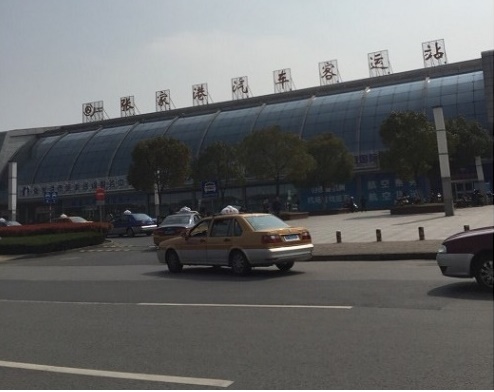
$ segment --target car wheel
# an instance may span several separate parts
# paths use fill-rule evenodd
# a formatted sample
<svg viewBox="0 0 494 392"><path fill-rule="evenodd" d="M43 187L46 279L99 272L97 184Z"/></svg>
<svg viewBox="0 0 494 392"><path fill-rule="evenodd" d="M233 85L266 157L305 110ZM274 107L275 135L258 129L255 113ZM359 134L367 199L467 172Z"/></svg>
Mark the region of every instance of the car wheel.
<svg viewBox="0 0 494 392"><path fill-rule="evenodd" d="M490 255L485 255L479 258L476 262L474 268L474 274L475 278L478 283L482 288L492 290L493 288L494 277L493 266L493 254L488 254Z"/></svg>
<svg viewBox="0 0 494 392"><path fill-rule="evenodd" d="M282 271L287 271L291 269L294 265L294 262L281 262L276 264L277 268Z"/></svg>
<svg viewBox="0 0 494 392"><path fill-rule="evenodd" d="M127 236L130 237L134 237L135 235L135 234L132 228L128 228L126 232Z"/></svg>
<svg viewBox="0 0 494 392"><path fill-rule="evenodd" d="M234 274L239 275L244 275L248 274L251 270L251 266L243 253L239 251L236 251L231 254L230 261L230 265Z"/></svg>
<svg viewBox="0 0 494 392"><path fill-rule="evenodd" d="M168 251L166 255L166 260L168 268L169 271L173 273L178 273L182 271L183 267L177 254L175 251Z"/></svg>

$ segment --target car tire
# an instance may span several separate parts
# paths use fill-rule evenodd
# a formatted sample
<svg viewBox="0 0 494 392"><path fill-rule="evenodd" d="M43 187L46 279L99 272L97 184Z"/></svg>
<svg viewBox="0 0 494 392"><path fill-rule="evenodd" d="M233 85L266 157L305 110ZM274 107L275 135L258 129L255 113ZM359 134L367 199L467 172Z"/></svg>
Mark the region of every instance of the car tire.
<svg viewBox="0 0 494 392"><path fill-rule="evenodd" d="M130 237L134 237L135 235L135 234L132 228L128 228L126 232L127 236Z"/></svg>
<svg viewBox="0 0 494 392"><path fill-rule="evenodd" d="M183 264L181 264L178 254L174 251L171 250L167 252L166 257L166 261L168 268L168 270L172 273L177 273L181 272L183 268Z"/></svg>
<svg viewBox="0 0 494 392"><path fill-rule="evenodd" d="M277 268L281 271L287 271L291 269L294 265L294 262L281 262L276 264Z"/></svg>
<svg viewBox="0 0 494 392"><path fill-rule="evenodd" d="M239 251L236 251L231 254L230 259L230 266L232 270L233 273L237 275L244 275L248 274L251 270L251 268L252 268L247 259L243 253Z"/></svg>
<svg viewBox="0 0 494 392"><path fill-rule="evenodd" d="M478 258L475 263L473 273L476 280L479 285L484 289L489 290L493 289L493 254L485 254Z"/></svg>

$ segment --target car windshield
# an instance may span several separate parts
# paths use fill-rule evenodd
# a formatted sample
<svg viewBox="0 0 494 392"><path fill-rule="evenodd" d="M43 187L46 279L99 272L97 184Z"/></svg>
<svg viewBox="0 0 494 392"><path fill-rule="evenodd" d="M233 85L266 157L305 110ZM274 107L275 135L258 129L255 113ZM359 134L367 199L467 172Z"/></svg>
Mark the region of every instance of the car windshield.
<svg viewBox="0 0 494 392"><path fill-rule="evenodd" d="M249 223L253 227L254 231L261 231L266 230L286 228L291 227L279 218L273 215L256 215L254 216L249 216L245 218Z"/></svg>
<svg viewBox="0 0 494 392"><path fill-rule="evenodd" d="M190 215L169 215L169 216L165 218L161 224L161 226L167 225L180 224L188 224L190 220Z"/></svg>

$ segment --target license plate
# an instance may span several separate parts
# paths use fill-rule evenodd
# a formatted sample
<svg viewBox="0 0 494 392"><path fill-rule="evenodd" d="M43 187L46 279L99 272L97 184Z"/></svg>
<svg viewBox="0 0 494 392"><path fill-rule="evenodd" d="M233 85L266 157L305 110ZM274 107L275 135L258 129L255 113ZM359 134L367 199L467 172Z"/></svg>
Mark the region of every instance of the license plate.
<svg viewBox="0 0 494 392"><path fill-rule="evenodd" d="M296 234L292 234L290 235L286 235L284 236L284 240L288 242L291 241L295 241L299 240L299 236Z"/></svg>

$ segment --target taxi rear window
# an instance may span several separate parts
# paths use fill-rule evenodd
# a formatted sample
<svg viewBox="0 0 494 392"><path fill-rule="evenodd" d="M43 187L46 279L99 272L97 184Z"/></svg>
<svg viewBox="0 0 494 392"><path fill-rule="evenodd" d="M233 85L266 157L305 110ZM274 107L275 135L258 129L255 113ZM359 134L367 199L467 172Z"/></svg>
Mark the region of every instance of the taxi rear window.
<svg viewBox="0 0 494 392"><path fill-rule="evenodd" d="M288 227L290 226L277 217L273 215L261 215L259 216L250 216L245 218L247 222L251 225L254 231L259 231L275 229L279 229Z"/></svg>
<svg viewBox="0 0 494 392"><path fill-rule="evenodd" d="M188 215L171 215L167 217L166 217L162 223L162 225L173 224L188 224L190 220L190 216Z"/></svg>

